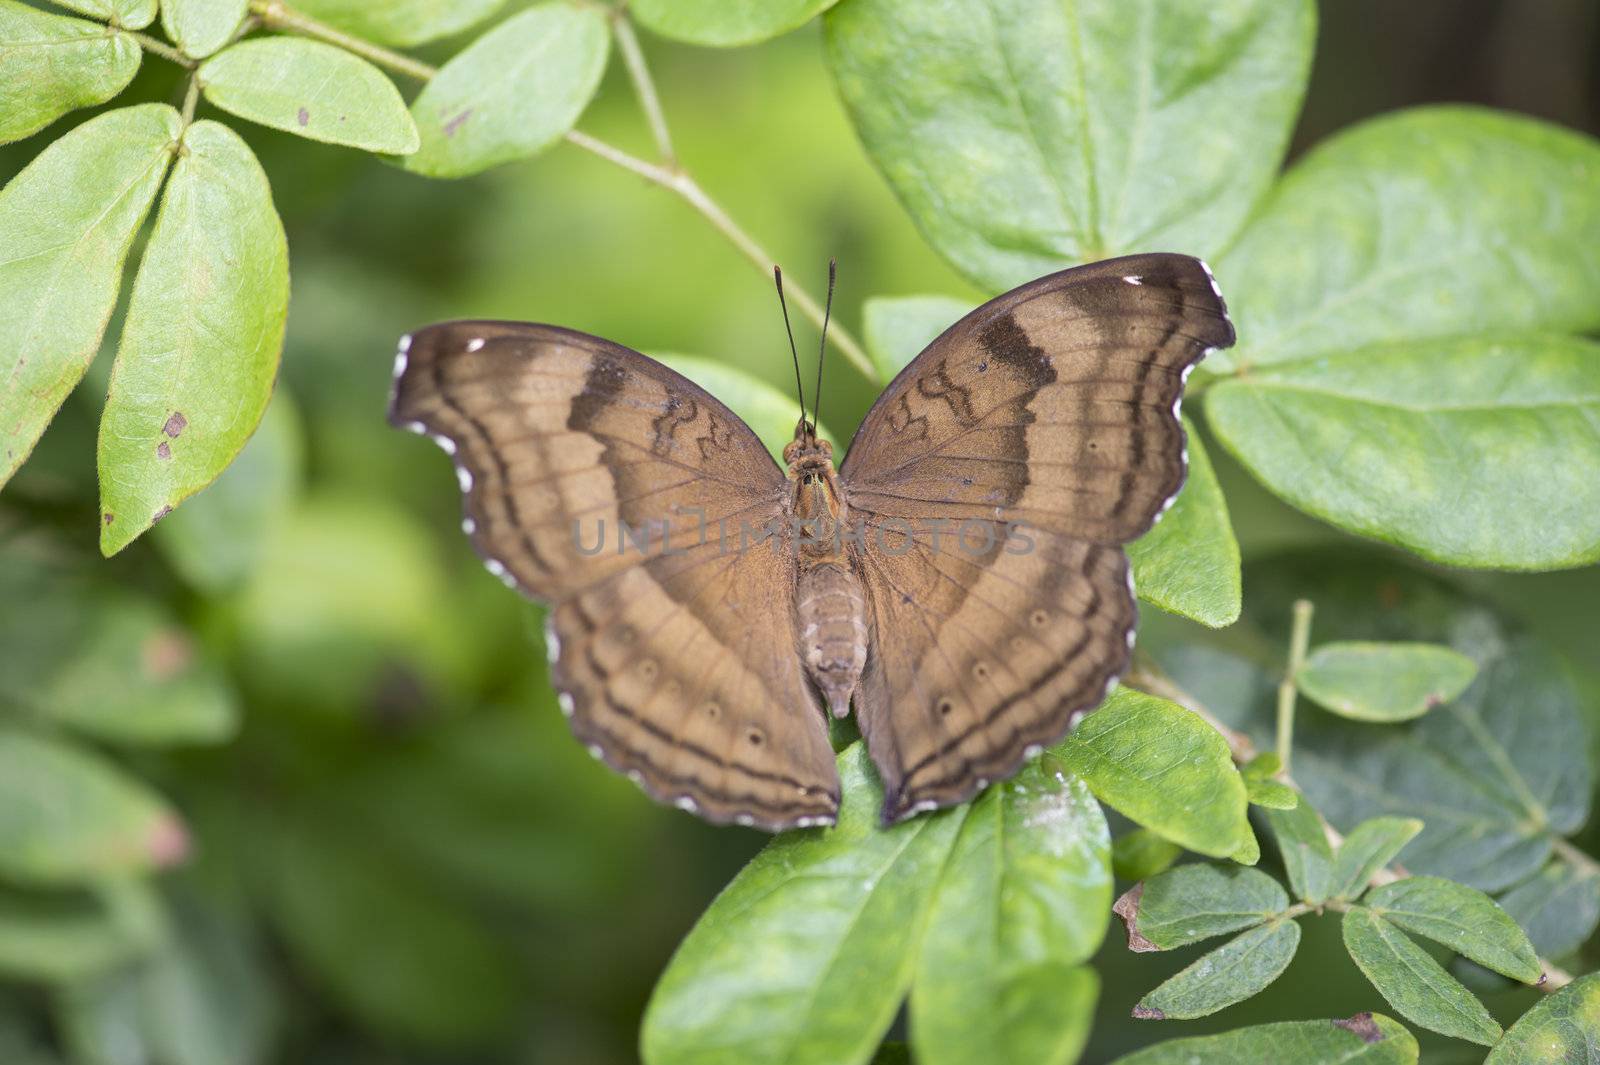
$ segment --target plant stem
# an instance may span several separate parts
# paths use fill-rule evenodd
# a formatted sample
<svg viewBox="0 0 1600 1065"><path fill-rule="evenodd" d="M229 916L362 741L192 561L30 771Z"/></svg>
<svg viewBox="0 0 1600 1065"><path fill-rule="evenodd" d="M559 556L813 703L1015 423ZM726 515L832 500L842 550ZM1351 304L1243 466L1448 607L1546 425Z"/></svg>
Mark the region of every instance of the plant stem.
<svg viewBox="0 0 1600 1065"><path fill-rule="evenodd" d="M1243 765L1258 756L1256 746L1248 735L1228 727L1147 657L1140 655L1125 679L1130 686L1175 703L1194 713L1218 731L1227 742L1236 764ZM1571 983L1574 976L1542 956L1538 960L1544 975L1537 989L1548 994ZM1407 878L1412 874L1399 864L1392 864L1374 873L1368 884L1375 886ZM1558 854L1567 857L1569 852L1575 853L1580 863L1600 869L1600 864L1563 839L1556 838L1553 844ZM1343 835L1318 812L1318 816L1331 847L1336 851L1343 841ZM1298 792L1303 791L1289 775L1286 767L1278 778ZM1310 604L1306 602L1305 627L1309 636ZM1296 603L1296 618L1298 622L1301 604Z"/></svg>
<svg viewBox="0 0 1600 1065"><path fill-rule="evenodd" d="M639 158L575 129L564 135L567 141L680 196L693 207L743 255L766 275L773 265L773 258L729 216L676 161L660 101L632 28L621 10L611 16L619 48L663 160L659 165ZM344 32L301 13L278 0L251 0L250 9L268 27L293 32L336 45L391 71L425 82L438 74L436 68ZM828 330L836 348L870 380L881 380L875 367L853 335L835 320ZM796 307L819 326L824 322L824 308L804 287L788 280L785 289Z"/></svg>
<svg viewBox="0 0 1600 1065"><path fill-rule="evenodd" d="M197 73L191 72L188 82L181 114L182 124L185 130L192 124L200 93L201 87L200 79Z"/></svg>
<svg viewBox="0 0 1600 1065"><path fill-rule="evenodd" d="M278 0L251 0L250 9L268 27L292 32L333 44L386 68L422 81L430 80L437 72L436 68L347 33L301 13Z"/></svg>
<svg viewBox="0 0 1600 1065"><path fill-rule="evenodd" d="M670 166L676 165L676 158L662 107L637 38L625 9L620 7L612 13L613 33L635 91L652 133L662 162Z"/></svg>
<svg viewBox="0 0 1600 1065"><path fill-rule="evenodd" d="M128 30L120 30L119 32L126 34L147 51L187 69L192 70L197 66L197 62L170 45L144 33Z"/></svg>
<svg viewBox="0 0 1600 1065"><path fill-rule="evenodd" d="M1276 728L1276 747L1284 776L1290 774L1296 697L1296 680L1307 653L1314 604L1307 600L1299 600L1294 603L1289 653L1286 671L1278 689Z"/></svg>

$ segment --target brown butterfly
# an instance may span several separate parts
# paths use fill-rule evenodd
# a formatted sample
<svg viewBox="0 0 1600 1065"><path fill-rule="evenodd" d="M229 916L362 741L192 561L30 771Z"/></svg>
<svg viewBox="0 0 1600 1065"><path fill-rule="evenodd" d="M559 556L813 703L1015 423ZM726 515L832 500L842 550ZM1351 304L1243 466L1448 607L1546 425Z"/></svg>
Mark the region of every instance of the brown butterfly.
<svg viewBox="0 0 1600 1065"><path fill-rule="evenodd" d="M462 320L430 326L402 340L390 413L393 424L432 436L454 459L465 500L464 528L492 573L549 606L547 648L561 706L580 742L658 799L721 821L778 829L834 823L840 791L824 715L854 712L884 787L883 823L965 801L1065 735L1076 716L1097 706L1128 664L1137 614L1125 544L1146 532L1183 485L1187 455L1178 410L1187 373L1210 350L1231 345L1235 336L1211 273L1197 258L1149 253L1086 265L1040 278L984 304L947 329L893 379L866 416L836 472L829 445L803 415L780 468L752 430L715 397L655 360L600 338L544 324Z"/></svg>

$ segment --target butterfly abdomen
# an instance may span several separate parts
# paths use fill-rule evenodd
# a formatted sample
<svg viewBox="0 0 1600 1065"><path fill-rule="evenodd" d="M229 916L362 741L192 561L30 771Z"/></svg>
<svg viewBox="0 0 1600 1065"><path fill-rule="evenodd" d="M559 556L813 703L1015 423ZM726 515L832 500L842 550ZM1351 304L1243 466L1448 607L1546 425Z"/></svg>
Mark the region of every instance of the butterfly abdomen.
<svg viewBox="0 0 1600 1065"><path fill-rule="evenodd" d="M865 667L867 652L866 602L861 583L846 564L829 561L801 567L796 598L798 627L802 655L808 674L827 699L831 712L838 718L849 713L850 700Z"/></svg>

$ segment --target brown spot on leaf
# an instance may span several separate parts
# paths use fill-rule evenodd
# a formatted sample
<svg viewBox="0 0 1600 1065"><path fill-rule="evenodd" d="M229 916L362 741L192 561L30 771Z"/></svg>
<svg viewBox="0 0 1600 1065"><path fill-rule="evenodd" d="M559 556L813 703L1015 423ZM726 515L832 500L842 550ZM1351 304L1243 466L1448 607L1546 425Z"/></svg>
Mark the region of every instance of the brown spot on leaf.
<svg viewBox="0 0 1600 1065"><path fill-rule="evenodd" d="M109 512L103 513L103 523L108 526L112 524L114 520L114 515Z"/></svg>
<svg viewBox="0 0 1600 1065"><path fill-rule="evenodd" d="M1359 1013L1347 1019L1341 1020L1335 1019L1331 1023L1335 1026L1351 1032L1361 1038L1364 1043L1371 1044L1382 1041L1384 1037L1375 1022L1372 1013L1368 1011Z"/></svg>
<svg viewBox="0 0 1600 1065"><path fill-rule="evenodd" d="M163 425L162 430L169 438L176 439L186 427L188 423L187 419L181 411L174 411Z"/></svg>
<svg viewBox="0 0 1600 1065"><path fill-rule="evenodd" d="M1134 1007L1132 1011L1132 1015L1135 1019L1148 1020L1163 1020L1167 1018L1163 1010L1144 1006L1141 1004Z"/></svg>
<svg viewBox="0 0 1600 1065"><path fill-rule="evenodd" d="M1160 948L1141 934L1137 925L1138 907L1145 885L1141 882L1136 884L1119 898L1113 906L1113 913L1122 918L1127 928L1129 949L1136 952L1147 952L1156 951Z"/></svg>
<svg viewBox="0 0 1600 1065"><path fill-rule="evenodd" d="M463 110L444 125L443 132L447 138L453 137L471 116L474 109L469 107Z"/></svg>
<svg viewBox="0 0 1600 1065"><path fill-rule="evenodd" d="M310 119L309 111L302 106L298 111L297 116L298 123L302 128L308 126Z"/></svg>
<svg viewBox="0 0 1600 1065"><path fill-rule="evenodd" d="M172 511L172 507L169 505L161 508L152 515L152 524L159 522Z"/></svg>
<svg viewBox="0 0 1600 1065"><path fill-rule="evenodd" d="M171 456L171 450L169 445L166 441L162 441L158 445L156 451L157 457L163 460L170 460Z"/></svg>

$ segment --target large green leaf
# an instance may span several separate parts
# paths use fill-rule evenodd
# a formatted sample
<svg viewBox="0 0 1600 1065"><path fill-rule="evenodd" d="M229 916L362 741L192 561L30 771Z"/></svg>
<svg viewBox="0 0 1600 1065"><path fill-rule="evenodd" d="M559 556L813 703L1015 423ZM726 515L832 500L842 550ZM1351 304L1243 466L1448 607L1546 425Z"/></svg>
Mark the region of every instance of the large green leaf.
<svg viewBox="0 0 1600 1065"><path fill-rule="evenodd" d="M1171 949L1213 937L1254 927L1284 912L1290 904L1289 896L1274 878L1258 870L1242 866L1192 863L1173 868L1133 887L1117 901L1114 911L1126 924L1129 948L1139 952Z"/></svg>
<svg viewBox="0 0 1600 1065"><path fill-rule="evenodd" d="M1600 1065L1600 1046L1595 1037L1600 1030L1600 974L1588 974L1536 1004L1516 1022L1485 1060L1486 1065Z"/></svg>
<svg viewBox="0 0 1600 1065"><path fill-rule="evenodd" d="M1312 47L1314 11L1306 0L1226 0L1202 5L1157 1L1131 8L1120 0L852 0L826 16L827 46L836 81L869 152L930 242L961 271L988 289L1003 290L1070 263L1157 247L1214 255L1231 239L1274 175L1304 90Z"/></svg>
<svg viewBox="0 0 1600 1065"><path fill-rule="evenodd" d="M701 357L673 354L655 354L656 359L710 392L737 413L758 435L777 459L781 460L783 448L792 440L801 414L800 406L794 397L730 364ZM840 440L823 425L819 434L834 444L837 454L843 450Z"/></svg>
<svg viewBox="0 0 1600 1065"><path fill-rule="evenodd" d="M322 42L293 37L269 37L240 41L203 63L198 71L206 99L220 109L243 118L314 140L390 154L408 154L420 146L419 132L396 87L380 69L350 52Z"/></svg>
<svg viewBox="0 0 1600 1065"><path fill-rule="evenodd" d="M1387 866L1398 854L1424 827L1423 822L1413 818L1381 817L1363 821L1346 836L1337 852L1331 876L1329 896L1336 899L1354 899L1363 892L1374 875Z"/></svg>
<svg viewBox="0 0 1600 1065"><path fill-rule="evenodd" d="M142 53L138 44L127 33L111 32L102 24L47 13L11 0L0 0L0 144L29 136L72 109L95 105L110 99L127 86L139 68Z"/></svg>
<svg viewBox="0 0 1600 1065"><path fill-rule="evenodd" d="M1186 416L1188 479L1168 510L1148 533L1127 547L1138 597L1169 612L1189 617L1215 629L1230 625L1240 617L1242 591L1240 549L1233 531L1227 506L1203 442L1192 423Z"/></svg>
<svg viewBox="0 0 1600 1065"><path fill-rule="evenodd" d="M157 11L157 0L58 0L59 5L132 30L142 29L154 21Z"/></svg>
<svg viewBox="0 0 1600 1065"><path fill-rule="evenodd" d="M1405 1018L1432 1030L1485 1045L1494 1045L1502 1030L1484 1007L1465 987L1448 974L1432 957L1397 928L1371 911L1357 905L1346 911L1341 924L1345 944L1353 960L1387 1001Z"/></svg>
<svg viewBox="0 0 1600 1065"><path fill-rule="evenodd" d="M997 1059L1064 1065L1076 1060L1088 1035L1098 982L1082 964L1093 954L1105 932L1104 914L1110 902L1109 835L1103 814L1085 784L1033 762L1010 782L991 788L970 807L940 882L918 961L911 997L911 1035L920 1065L976 1065Z"/></svg>
<svg viewBox="0 0 1600 1065"><path fill-rule="evenodd" d="M640 24L663 36L700 45L731 46L752 44L794 30L839 0L633 0L628 9Z"/></svg>
<svg viewBox="0 0 1600 1065"><path fill-rule="evenodd" d="M108 112L81 125L51 144L0 192L0 330L0 476L3 485L26 458L62 401L84 374L100 342L115 303L128 250L162 182L182 125L177 111L165 105L151 104Z"/></svg>
<svg viewBox="0 0 1600 1065"><path fill-rule="evenodd" d="M297 0L293 7L318 19L365 38L392 45L409 46L457 33L483 21L504 5L505 0L387 0L379 4L368 0Z"/></svg>
<svg viewBox="0 0 1600 1065"><path fill-rule="evenodd" d="M1205 954L1143 997L1135 1007L1133 1016L1143 1019L1185 1019L1205 1016L1257 994L1282 974L1294 957L1302 934L1297 921L1279 918L1246 931L1229 942Z"/></svg>
<svg viewBox="0 0 1600 1065"><path fill-rule="evenodd" d="M180 859L187 849L186 831L164 801L110 763L85 749L0 724L0 875L12 880L43 884L81 883L112 875L161 867Z"/></svg>
<svg viewBox="0 0 1600 1065"><path fill-rule="evenodd" d="M1415 876L1371 889L1362 900L1365 906L1386 921L1433 940L1482 965L1525 983L1536 983L1543 973L1533 946L1517 923L1488 896L1473 888L1439 877Z"/></svg>
<svg viewBox="0 0 1600 1065"><path fill-rule="evenodd" d="M655 990L645 1016L640 1045L648 1065L741 1065L753 1061L781 1061L794 1065L848 1065L869 1060L905 995L937 882L967 812L965 807L911 820L884 831L876 824L881 795L863 744L855 744L838 758L844 798L836 828L785 833L772 842L728 885L685 938Z"/></svg>
<svg viewBox="0 0 1600 1065"><path fill-rule="evenodd" d="M226 126L203 120L188 129L134 286L100 430L98 448L102 520L100 544L105 555L115 554L176 505L214 480L242 448L268 404L279 359L288 301L287 247L265 174L245 143Z"/></svg>
<svg viewBox="0 0 1600 1065"><path fill-rule="evenodd" d="M419 94L411 109L422 138L421 148L404 162L409 169L432 177L461 177L542 151L571 129L593 96L605 66L609 44L607 12L597 5L578 5L561 0L548 0L501 23L451 59Z"/></svg>
<svg viewBox="0 0 1600 1065"><path fill-rule="evenodd" d="M1100 799L1136 822L1196 852L1218 857L1245 856L1253 863L1256 844L1248 821L1246 788L1232 762L1229 747L1217 731L1192 712L1165 700L1121 687L1098 710L1088 715L1055 750Z"/></svg>
<svg viewBox="0 0 1600 1065"><path fill-rule="evenodd" d="M1244 1063L1292 1063L1296 1065L1417 1065L1418 1044L1405 1028L1386 1016L1363 1013L1344 1020L1313 1020L1261 1025L1220 1034L1167 1041L1116 1059L1113 1065L1240 1065Z"/></svg>
<svg viewBox="0 0 1600 1065"><path fill-rule="evenodd" d="M1522 330L1582 331L1600 324L1600 144L1588 137L1509 113L1459 107L1411 109L1371 120L1333 137L1303 158L1282 181L1217 268L1235 312L1239 343L1206 363L1211 370L1301 361L1385 343ZM1426 377L1446 397L1466 398L1453 357ZM1376 379L1407 387L1416 376L1379 366ZM1526 397L1519 373L1494 380ZM1400 441L1383 440L1389 451L1404 451Z"/></svg>
<svg viewBox="0 0 1600 1065"><path fill-rule="evenodd" d="M303 447L299 422L287 391L276 391L256 431L232 464L207 488L161 522L151 533L155 542L181 577L198 589L216 594L237 587L248 577L264 556L267 543L287 514L299 483Z"/></svg>
<svg viewBox="0 0 1600 1065"><path fill-rule="evenodd" d="M215 52L230 40L248 13L250 0L162 0L160 13L162 25L168 36L189 57L202 58Z"/></svg>
<svg viewBox="0 0 1600 1065"><path fill-rule="evenodd" d="M1462 566L1539 569L1578 565L1600 558L1600 533L1593 519L1600 502L1600 343L1548 336L1496 336L1420 341L1329 353L1310 360L1259 366L1246 375L1219 383L1206 394L1206 414L1218 436L1264 484L1294 505L1345 529L1397 544L1434 560ZM1335 324L1323 324L1314 336L1337 335ZM1596 195L1596 240L1600 243L1600 196ZM1518 299L1516 308L1531 307L1531 299ZM1591 300L1600 307L1600 282ZM1590 269L1600 274L1600 252Z"/></svg>
<svg viewBox="0 0 1600 1065"><path fill-rule="evenodd" d="M1423 643L1389 643L1358 641L1340 641L1317 646L1294 676L1298 691L1341 716L1370 721L1399 721L1418 717L1434 706L1453 700L1470 685L1477 672L1474 660L1445 646Z"/></svg>

